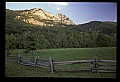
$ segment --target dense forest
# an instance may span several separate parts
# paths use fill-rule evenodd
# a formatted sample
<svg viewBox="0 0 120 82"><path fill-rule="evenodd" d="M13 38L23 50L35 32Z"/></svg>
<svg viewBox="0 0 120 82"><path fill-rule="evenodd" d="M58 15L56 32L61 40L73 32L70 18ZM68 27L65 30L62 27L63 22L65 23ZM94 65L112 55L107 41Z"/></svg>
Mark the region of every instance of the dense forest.
<svg viewBox="0 0 120 82"><path fill-rule="evenodd" d="M5 44L7 53L8 55L12 49L19 49L32 50L43 49L60 48L75 48L92 47L112 47L116 46L117 37L116 39L117 31L117 23L115 22L106 22L96 21L92 21L88 23L77 25L62 25L62 24L58 26L51 26L47 27L41 26L37 26L28 24L16 19L14 19L17 13L14 12L9 10L6 10L6 46Z"/></svg>

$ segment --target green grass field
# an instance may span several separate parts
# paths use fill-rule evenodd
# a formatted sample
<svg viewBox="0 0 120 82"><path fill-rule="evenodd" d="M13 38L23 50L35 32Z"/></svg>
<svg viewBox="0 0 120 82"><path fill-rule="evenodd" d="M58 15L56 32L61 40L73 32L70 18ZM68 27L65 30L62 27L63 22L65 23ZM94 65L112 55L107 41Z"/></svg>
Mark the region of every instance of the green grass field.
<svg viewBox="0 0 120 82"><path fill-rule="evenodd" d="M13 50L15 51L11 54L14 55L23 54L23 56L30 58L34 57L32 56L37 56L41 57L39 59L45 60L49 59L50 56L53 60L58 61L66 61L77 60L94 59L95 57L95 56L99 59L112 60L116 60L116 47L100 47L98 48L68 48L64 49L66 48L60 49L48 49L38 50L33 53L26 54L22 52L24 50ZM70 72L59 72L51 73L47 70L49 69L39 68L37 68L28 66L24 66L16 63L16 61L13 61L9 62L5 62L5 76L8 77L53 77L70 78L114 78L116 77L116 73L96 73L89 71ZM6 57L6 60L10 58Z"/></svg>

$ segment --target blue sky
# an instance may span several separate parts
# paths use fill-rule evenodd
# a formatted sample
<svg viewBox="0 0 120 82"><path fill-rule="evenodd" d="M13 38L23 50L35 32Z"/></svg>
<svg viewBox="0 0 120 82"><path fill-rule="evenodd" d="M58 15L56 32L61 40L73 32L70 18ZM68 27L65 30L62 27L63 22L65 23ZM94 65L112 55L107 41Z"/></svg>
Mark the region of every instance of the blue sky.
<svg viewBox="0 0 120 82"><path fill-rule="evenodd" d="M41 8L46 11L50 12L54 15L58 14L56 13L61 13L67 16L76 24L81 24L86 23L92 21L112 21L116 22L117 20L117 3L107 2L6 2L6 9L17 10L22 10L36 8Z"/></svg>

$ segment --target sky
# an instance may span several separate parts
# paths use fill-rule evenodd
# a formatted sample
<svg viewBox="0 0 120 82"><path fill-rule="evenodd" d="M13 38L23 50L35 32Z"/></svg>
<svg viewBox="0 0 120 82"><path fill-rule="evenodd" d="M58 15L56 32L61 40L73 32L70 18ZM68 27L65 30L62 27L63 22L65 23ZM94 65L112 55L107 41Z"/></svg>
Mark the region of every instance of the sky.
<svg viewBox="0 0 120 82"><path fill-rule="evenodd" d="M40 8L46 11L50 12L54 15L58 14L56 13L61 13L67 16L76 24L80 24L87 23L91 21L112 21L117 22L117 3L109 2L6 2L6 9L17 10L24 10L28 9L27 10L35 8Z"/></svg>

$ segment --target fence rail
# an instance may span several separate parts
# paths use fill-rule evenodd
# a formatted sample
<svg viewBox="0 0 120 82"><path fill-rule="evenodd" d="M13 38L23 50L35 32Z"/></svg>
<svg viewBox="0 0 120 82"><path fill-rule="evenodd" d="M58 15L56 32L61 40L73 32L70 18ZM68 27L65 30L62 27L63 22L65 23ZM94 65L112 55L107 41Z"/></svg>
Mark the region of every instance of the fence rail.
<svg viewBox="0 0 120 82"><path fill-rule="evenodd" d="M16 56L8 56L5 58L5 62L12 62L16 61Z"/></svg>
<svg viewBox="0 0 120 82"><path fill-rule="evenodd" d="M17 59L17 63L24 65L29 66L41 67L44 68L49 67L49 61L47 60L39 60L39 56L37 56L32 59L23 57L22 55L18 55Z"/></svg>
<svg viewBox="0 0 120 82"><path fill-rule="evenodd" d="M48 68L52 73L56 71L83 71L81 70L85 71L98 72L116 72L116 61L112 60L100 60L96 59L88 60L82 60L68 61L57 62L52 60L51 57L47 60L41 60L40 61L39 56L37 56L32 59L26 58L21 55L18 55L17 58L17 63L28 66L33 66L37 67ZM65 68L67 67L62 68L58 68L58 66L68 65L71 64L71 65L74 64L81 64L83 63L88 63L93 67L88 66L90 67L86 66L88 67L82 67L82 66L78 68Z"/></svg>

